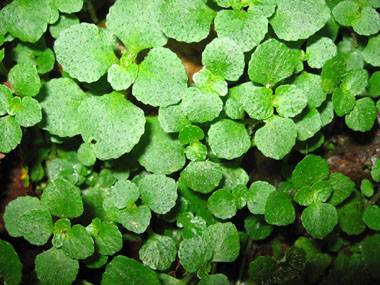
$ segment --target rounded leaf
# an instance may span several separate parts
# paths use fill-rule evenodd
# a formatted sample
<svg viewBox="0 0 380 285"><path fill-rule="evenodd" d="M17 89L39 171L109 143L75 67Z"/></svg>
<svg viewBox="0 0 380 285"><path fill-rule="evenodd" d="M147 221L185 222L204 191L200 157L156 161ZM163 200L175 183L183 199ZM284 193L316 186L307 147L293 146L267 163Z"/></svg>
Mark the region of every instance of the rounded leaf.
<svg viewBox="0 0 380 285"><path fill-rule="evenodd" d="M307 42L306 53L308 57L307 61L309 66L313 68L322 68L324 63L329 59L333 57L337 54L337 47L331 39L327 37L311 37Z"/></svg>
<svg viewBox="0 0 380 285"><path fill-rule="evenodd" d="M216 13L206 5L203 0L195 0L191 1L183 0L162 0L159 5L159 10L158 21L161 28L167 37L176 39L177 41L188 42L198 42L207 37L210 31L210 26Z"/></svg>
<svg viewBox="0 0 380 285"><path fill-rule="evenodd" d="M86 230L86 228L79 224L76 224L68 231L66 237L63 242L62 248L63 252L69 256L74 259L84 259L90 256L94 253L94 241L90 234Z"/></svg>
<svg viewBox="0 0 380 285"><path fill-rule="evenodd" d="M222 77L227 80L233 81L237 81L243 73L245 64L244 59L244 55L243 51L237 43L232 40L228 38L222 38L218 37L206 46L202 54L202 64L210 71L214 74Z"/></svg>
<svg viewBox="0 0 380 285"><path fill-rule="evenodd" d="M53 79L44 84L37 98L43 110L43 118L39 126L53 135L57 135L63 137L71 137L80 133L79 128L81 124L79 120L79 114L78 109L81 102L88 97L79 87L74 81L68 78L61 78L57 79Z"/></svg>
<svg viewBox="0 0 380 285"><path fill-rule="evenodd" d="M301 219L303 225L308 233L314 238L322 239L327 236L331 232L332 232L338 222L338 217L337 212L334 206L330 204L325 203L321 203L315 202L308 206L302 213Z"/></svg>
<svg viewBox="0 0 380 285"><path fill-rule="evenodd" d="M39 122L41 121L42 117L41 107L36 99L29 97L24 97L21 102L21 106L17 113L16 114L15 118L17 123L24 127L29 127L33 126Z"/></svg>
<svg viewBox="0 0 380 285"><path fill-rule="evenodd" d="M133 94L137 99L145 104L153 106L166 106L174 104L180 101L184 92L187 87L187 82L188 78L185 71L185 68L176 54L171 51L168 48L161 47L151 49L143 61L139 66L138 76L133 86L132 91Z"/></svg>
<svg viewBox="0 0 380 285"><path fill-rule="evenodd" d="M212 192L219 184L223 177L222 171L219 165L213 162L207 160L205 161L190 162L186 167L181 173L181 177L184 183L190 188L195 191L205 194Z"/></svg>
<svg viewBox="0 0 380 285"><path fill-rule="evenodd" d="M57 285L68 285L72 284L75 280L79 270L79 261L72 259L65 254L63 250L52 247L52 248L37 255L35 261L35 269L38 278L42 284Z"/></svg>
<svg viewBox="0 0 380 285"><path fill-rule="evenodd" d="M142 201L153 211L159 214L164 214L168 212L175 206L178 195L177 192L177 185L174 179L161 175L151 174L153 175L145 175L142 179L138 181L138 186L141 196Z"/></svg>
<svg viewBox="0 0 380 285"><path fill-rule="evenodd" d="M43 191L41 198L41 203L48 208L52 215L62 218L72 218L79 217L83 212L83 204L80 189L63 179L58 178L58 179L51 181Z"/></svg>
<svg viewBox="0 0 380 285"><path fill-rule="evenodd" d="M210 196L207 202L207 206L209 210L212 214L218 218L223 219L228 219L234 216L235 215L237 210L234 197L230 190L226 188L215 191L215 192Z"/></svg>
<svg viewBox="0 0 380 285"><path fill-rule="evenodd" d="M257 13L255 13L253 8L253 11L237 10L222 10L218 12L215 18L214 22L216 31L219 37L226 37L231 39L235 41L242 48L244 52L248 52L258 45L264 38L268 30L268 21L266 17Z"/></svg>
<svg viewBox="0 0 380 285"><path fill-rule="evenodd" d="M11 244L5 241L0 240L0 275L3 280L5 284L14 285L20 284L22 279L22 265L20 259L18 255Z"/></svg>
<svg viewBox="0 0 380 285"><path fill-rule="evenodd" d="M41 85L40 78L37 72L36 67L29 63L18 63L9 71L8 78L13 87L16 94L22 96L33 96L37 95L40 89Z"/></svg>
<svg viewBox="0 0 380 285"><path fill-rule="evenodd" d="M184 149L180 142L165 132L161 127L157 117L146 117L147 122L145 128L145 132L141 138L141 140L133 150L133 154L141 165L148 171L158 174L170 174L179 170L183 167L186 161L184 154Z"/></svg>
<svg viewBox="0 0 380 285"><path fill-rule="evenodd" d="M268 196L265 206L265 211L264 216L267 223L272 225L283 226L293 223L295 219L295 210L290 199L284 192L278 190L271 192Z"/></svg>
<svg viewBox="0 0 380 285"><path fill-rule="evenodd" d="M22 131L19 125L15 120L14 117L9 116L5 116L0 118L0 152L4 153L8 153L14 149L20 144L22 136Z"/></svg>
<svg viewBox="0 0 380 285"><path fill-rule="evenodd" d="M256 181L251 184L251 185L247 194L247 206L249 210L252 214L264 214L265 212L265 207L269 194L275 191L276 191L275 187L267 182L263 181Z"/></svg>
<svg viewBox="0 0 380 285"><path fill-rule="evenodd" d="M247 131L244 124L231 120L227 119L223 119L211 125L208 132L208 142L212 151L217 157L222 158L228 159L230 160L241 156L248 151L251 145L250 139Z"/></svg>
<svg viewBox="0 0 380 285"><path fill-rule="evenodd" d="M254 141L257 147L264 156L272 158L278 160L283 158L287 154L291 151L296 142L297 132L296 126L292 120L288 118L283 118L276 116L271 119L261 128L257 130L255 134Z"/></svg>
<svg viewBox="0 0 380 285"><path fill-rule="evenodd" d="M329 167L326 161L322 157L314 155L307 155L303 160L299 162L295 168L292 173L292 183L296 189L300 189L303 186L310 186L316 182L320 181L327 177L329 173Z"/></svg>
<svg viewBox="0 0 380 285"><path fill-rule="evenodd" d="M374 102L370 97L365 97L356 101L354 108L352 110L345 118L346 125L351 129L355 131L365 132L371 130L375 122L377 110Z"/></svg>
<svg viewBox="0 0 380 285"><path fill-rule="evenodd" d="M185 239L181 242L178 253L179 259L181 263L185 270L191 273L196 272L210 260L212 256L212 250L209 245L205 240L200 237Z"/></svg>
<svg viewBox="0 0 380 285"><path fill-rule="evenodd" d="M139 1L131 0L119 0L109 10L109 12L106 18L107 28L117 36L124 44L129 52L137 55L142 50L149 48L162 46L166 44L167 40L160 28L157 21L158 19L158 4L161 2L157 0L143 0Z"/></svg>
<svg viewBox="0 0 380 285"><path fill-rule="evenodd" d="M270 235L273 229L273 226L267 224L262 216L257 215L257 216L252 215L247 217L244 221L244 226L247 233L249 237L253 240L260 240L264 239Z"/></svg>
<svg viewBox="0 0 380 285"><path fill-rule="evenodd" d="M107 37L104 31L101 31L95 24L82 23L77 25L73 25L61 32L54 44L54 48L58 62L61 64L64 71L68 72L71 77L77 79L82 82L86 82L90 83L99 80L107 71L110 66L118 61L118 60L114 53L111 41Z"/></svg>
<svg viewBox="0 0 380 285"><path fill-rule="evenodd" d="M21 215L18 220L18 225L19 231L24 238L32 244L37 245L44 245L49 239L53 231L53 221L51 216L49 212L45 209L38 209L34 210L31 210Z"/></svg>
<svg viewBox="0 0 380 285"><path fill-rule="evenodd" d="M364 222L368 227L369 228L373 230L378 231L380 230L380 207L376 205L372 205L366 209L365 210L363 216L363 220Z"/></svg>
<svg viewBox="0 0 380 285"><path fill-rule="evenodd" d="M139 257L143 263L143 264L148 266L154 270L167 270L175 260L177 254L177 250L176 245L173 239L169 237L155 234L151 236L141 248L139 252Z"/></svg>
<svg viewBox="0 0 380 285"><path fill-rule="evenodd" d="M304 94L303 91L294 85L281 85L276 89L274 99L274 104L279 115L283 117L293 117L301 113L303 109L307 106L307 98Z"/></svg>
<svg viewBox="0 0 380 285"><path fill-rule="evenodd" d="M330 18L330 10L324 0L296 0L292 1L282 0L277 0L277 9L275 15L271 18L270 23L274 31L279 38L288 41L296 41L300 39L306 39L308 38L322 28Z"/></svg>
<svg viewBox="0 0 380 285"><path fill-rule="evenodd" d="M369 64L376 67L380 67L380 55L378 51L379 51L380 47L380 35L378 35L378 36L370 38L367 45L364 49L362 53L363 56L365 61Z"/></svg>
<svg viewBox="0 0 380 285"><path fill-rule="evenodd" d="M145 119L143 111L125 99L122 94L114 92L106 95L88 98L82 102L78 110L80 123L80 132L84 141L93 144L93 148L96 155L99 159L104 160L114 158L118 158L124 154L130 152L133 147L137 144L145 130Z"/></svg>

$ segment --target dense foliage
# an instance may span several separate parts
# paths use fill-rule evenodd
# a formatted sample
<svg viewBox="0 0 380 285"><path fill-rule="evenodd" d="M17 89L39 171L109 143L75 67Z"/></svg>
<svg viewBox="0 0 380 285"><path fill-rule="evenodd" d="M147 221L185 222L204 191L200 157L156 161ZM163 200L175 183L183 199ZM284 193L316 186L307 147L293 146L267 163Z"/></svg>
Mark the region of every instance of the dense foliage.
<svg viewBox="0 0 380 285"><path fill-rule="evenodd" d="M3 217L8 234L12 237L21 237L33 245L44 247L35 258L35 280L45 284L70 284L75 281L90 284L81 271L101 273L101 284L294 284L364 284L380 282L380 215L378 187L380 182L380 160L373 159L372 180L364 179L359 186L342 173L332 173L323 157L311 153L325 146L326 128L342 116L347 128L359 132L368 132L374 127L380 102L380 35L379 0L120 0L114 1L80 0L13 0L0 10L0 137L0 152L6 154L18 150L24 164L24 183L33 185L34 195L17 198L8 204ZM257 150L269 159L283 161L283 182L253 181L241 162ZM8 284L19 284L22 279L22 264L11 243L0 240L0 277ZM201 54L199 71L191 75L182 50L196 45ZM272 253L251 258L252 247L265 241L271 243ZM285 231L290 231L294 238L287 250L281 247ZM302 155L298 164L290 165L287 158L296 151ZM138 257L129 254L132 244L139 244Z"/></svg>

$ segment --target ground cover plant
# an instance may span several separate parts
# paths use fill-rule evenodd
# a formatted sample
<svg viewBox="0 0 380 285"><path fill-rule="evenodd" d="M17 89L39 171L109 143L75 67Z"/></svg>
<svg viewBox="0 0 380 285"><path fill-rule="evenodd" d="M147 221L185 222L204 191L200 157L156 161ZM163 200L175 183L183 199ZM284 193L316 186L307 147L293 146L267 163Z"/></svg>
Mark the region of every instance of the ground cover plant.
<svg viewBox="0 0 380 285"><path fill-rule="evenodd" d="M332 139L338 129L357 136L368 135L368 142L379 129L377 117L380 110L380 36L379 0L97 0L15 0L3 2L0 13L0 163L7 168L16 160L21 168L21 181L28 192L7 201L2 217L4 228L0 233L0 278L7 284L203 284L376 284L380 281L380 210L379 206L380 156L377 143L362 177L356 179L337 170L333 160L325 158L340 143ZM18 246L20 242L30 245L34 252L26 256ZM268 175L258 175L267 162L273 165Z"/></svg>

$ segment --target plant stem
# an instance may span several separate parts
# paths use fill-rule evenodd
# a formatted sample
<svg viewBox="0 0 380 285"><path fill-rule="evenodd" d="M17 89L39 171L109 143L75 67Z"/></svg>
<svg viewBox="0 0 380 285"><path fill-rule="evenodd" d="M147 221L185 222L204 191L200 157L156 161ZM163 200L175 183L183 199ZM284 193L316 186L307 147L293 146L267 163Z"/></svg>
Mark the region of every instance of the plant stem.
<svg viewBox="0 0 380 285"><path fill-rule="evenodd" d="M98 16L97 18L96 14L93 4L91 0L87 0L86 2L87 6L87 9L90 15L91 19L94 23L98 23L99 21Z"/></svg>
<svg viewBox="0 0 380 285"><path fill-rule="evenodd" d="M374 205L380 198L380 191L378 191L365 205L365 209L366 209L372 205Z"/></svg>
<svg viewBox="0 0 380 285"><path fill-rule="evenodd" d="M250 257L250 254L253 243L252 238L251 240L248 236L245 246L243 254L242 262L241 264L237 282L236 281L236 285L243 284L243 281L244 275L246 271L246 265Z"/></svg>

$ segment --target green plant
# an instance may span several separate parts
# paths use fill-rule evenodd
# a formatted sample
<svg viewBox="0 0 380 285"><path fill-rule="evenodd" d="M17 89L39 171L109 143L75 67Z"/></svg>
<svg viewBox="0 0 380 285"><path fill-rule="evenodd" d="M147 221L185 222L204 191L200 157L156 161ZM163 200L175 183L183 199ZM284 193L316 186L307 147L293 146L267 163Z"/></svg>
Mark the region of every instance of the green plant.
<svg viewBox="0 0 380 285"><path fill-rule="evenodd" d="M80 272L85 267L101 277L101 284L278 284L296 283L357 284L380 281L380 210L379 205L380 159L372 165L371 179L361 180L360 190L350 178L340 173L331 173L328 164L321 156L309 153L322 149L330 127L342 116L347 127L353 131L366 132L373 129L380 106L380 20L378 11L380 0L118 0L114 4L93 0L14 0L3 7L0 13L0 77L0 152L7 154L17 149L25 171L24 183L33 185L34 196L19 197L8 204L3 217L8 234L12 237L22 237L31 244L43 247L35 259L35 282L46 284L70 284L75 281L90 284ZM281 160L284 170L282 183L252 180L243 162L257 150L269 159ZM11 243L0 240L0 275L7 284L20 284L22 265ZM251 257L252 247L269 240L272 253ZM194 75L186 65L187 59L194 56L194 49L200 67ZM283 229L294 232L288 250L280 248L284 238ZM302 155L291 167L289 158L297 152ZM129 253L130 245L138 246L137 254ZM232 263L232 271L224 263Z"/></svg>

